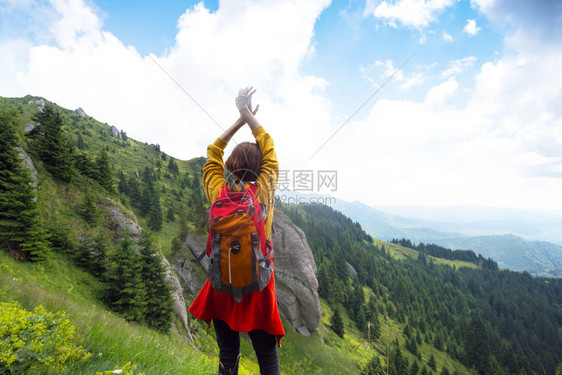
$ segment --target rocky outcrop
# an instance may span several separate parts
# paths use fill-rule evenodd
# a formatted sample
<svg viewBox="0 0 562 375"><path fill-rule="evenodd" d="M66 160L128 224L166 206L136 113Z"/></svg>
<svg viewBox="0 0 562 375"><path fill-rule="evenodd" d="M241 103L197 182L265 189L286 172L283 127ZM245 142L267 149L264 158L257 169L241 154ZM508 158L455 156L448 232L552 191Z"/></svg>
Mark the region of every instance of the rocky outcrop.
<svg viewBox="0 0 562 375"><path fill-rule="evenodd" d="M187 237L185 242L191 251L191 253L179 255L173 258L172 265L178 274L183 280L187 291L193 296L197 294L203 285L207 277L206 272L208 268L208 260L205 256L201 261L201 264L205 270L202 270L197 263L197 258L205 247L206 243L205 244L206 239L201 237L196 236L191 232Z"/></svg>
<svg viewBox="0 0 562 375"><path fill-rule="evenodd" d="M346 262L347 267L348 269L348 273L351 278L355 278L357 276L357 272L354 267L350 264Z"/></svg>
<svg viewBox="0 0 562 375"><path fill-rule="evenodd" d="M35 188L37 188L38 184L37 182L38 178L37 171L34 165L32 160L22 147L16 147L17 150L20 158L24 167L30 170L31 178L32 176L33 182L30 184Z"/></svg>
<svg viewBox="0 0 562 375"><path fill-rule="evenodd" d="M112 135L117 138L121 140L122 140L122 137L120 132L116 126L111 126Z"/></svg>
<svg viewBox="0 0 562 375"><path fill-rule="evenodd" d="M75 111L78 115L82 117L86 117L87 115L84 110L80 107L75 110Z"/></svg>
<svg viewBox="0 0 562 375"><path fill-rule="evenodd" d="M37 111L42 113L44 109L45 103L43 98L38 98L40 99L30 100L26 103L30 105L37 104L37 106L38 104Z"/></svg>
<svg viewBox="0 0 562 375"><path fill-rule="evenodd" d="M190 337L191 341L193 342L188 324L188 316L185 302L183 294L183 289L177 277L174 273L174 271L170 264L165 257L162 257L164 265L166 269L166 281L172 288L172 296L174 300L174 312L175 316L181 323L183 327Z"/></svg>
<svg viewBox="0 0 562 375"><path fill-rule="evenodd" d="M274 217L272 239L275 252L274 258L275 266L276 290L280 313L291 325L298 332L307 336L316 329L320 321L321 313L321 307L317 291L318 285L316 274L317 268L310 248L302 230L294 225L287 216L276 210ZM204 250L207 239L190 234L186 239L186 243L191 250L192 254L176 257L172 263L177 272L182 278L190 291L195 295L200 289L206 279L206 275L196 264L195 260ZM200 263L206 272L208 268L208 260L205 256Z"/></svg>
<svg viewBox="0 0 562 375"><path fill-rule="evenodd" d="M141 234L141 229L135 220L131 217L126 215L123 211L111 198L107 198L107 201L105 205L106 211L109 217L108 224L109 229L115 232L120 233L128 233L134 237L139 237Z"/></svg>
<svg viewBox="0 0 562 375"><path fill-rule="evenodd" d="M31 100L30 100L26 103L30 105L36 104L40 106L44 107L45 105L44 99L40 98L39 99Z"/></svg>
<svg viewBox="0 0 562 375"><path fill-rule="evenodd" d="M321 307L317 291L318 287L316 276L317 268L310 248L303 231L291 222L289 218L280 211L276 211L274 216L272 238L274 251L276 283L280 312L298 332L304 335L308 335L317 328L321 317Z"/></svg>
<svg viewBox="0 0 562 375"><path fill-rule="evenodd" d="M34 129L36 125L36 124L29 122L31 123L27 123L24 128L24 132L27 133Z"/></svg>

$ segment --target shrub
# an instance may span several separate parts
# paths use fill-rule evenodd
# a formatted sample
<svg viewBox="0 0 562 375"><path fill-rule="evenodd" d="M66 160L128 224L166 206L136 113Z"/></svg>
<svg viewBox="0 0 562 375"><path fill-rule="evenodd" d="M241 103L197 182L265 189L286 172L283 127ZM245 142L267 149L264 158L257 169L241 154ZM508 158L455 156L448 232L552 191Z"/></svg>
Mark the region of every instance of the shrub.
<svg viewBox="0 0 562 375"><path fill-rule="evenodd" d="M23 373L30 374L41 372L60 372L66 369L65 363L69 360L83 360L90 357L90 353L86 352L81 346L77 346L76 328L62 311L54 314L48 312L40 305L32 312L25 310L15 301L10 302L0 302L0 373L17 374Z"/></svg>

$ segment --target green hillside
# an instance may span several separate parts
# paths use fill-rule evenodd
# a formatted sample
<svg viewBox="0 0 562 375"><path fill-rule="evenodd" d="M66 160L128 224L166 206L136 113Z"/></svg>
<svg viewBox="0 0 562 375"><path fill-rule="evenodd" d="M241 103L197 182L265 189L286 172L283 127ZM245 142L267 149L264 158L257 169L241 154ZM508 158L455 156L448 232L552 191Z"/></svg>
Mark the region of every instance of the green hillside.
<svg viewBox="0 0 562 375"><path fill-rule="evenodd" d="M454 360L447 371L465 371L454 367L457 361L479 373L513 374L517 373L536 374L553 373L562 356L562 342L559 334L562 330L562 282L558 279L542 279L515 272L497 270L493 262L484 261L485 268L477 267L474 263L434 258L412 249L373 239L361 229L360 225L327 206L314 205L282 206L284 212L306 233L318 266L319 295L328 301L330 306L345 309L356 325L365 332L373 323L378 332L385 333L377 324L391 318L403 333L397 339L403 353L417 354L418 367L428 366L432 355L438 359L435 349L441 350L438 362L444 364L448 360ZM357 275L353 280L349 278L346 262L354 269ZM390 374L398 365L390 359Z"/></svg>
<svg viewBox="0 0 562 375"><path fill-rule="evenodd" d="M0 324L0 373L45 373L89 374L134 366L133 374L215 374L218 354L212 331L207 332L206 324L189 319L189 333L169 314L156 319L150 312L150 300L162 297L162 312L167 303L164 292L152 297L162 270L154 269L156 281L137 278L141 272L126 273L128 268L153 266L148 260L157 252L169 259L187 250L183 240L191 229L205 234L207 204L202 190L201 169L205 159L177 160L162 152L159 146L142 143L127 137L124 131L113 132L111 126L47 102L30 96L16 99L0 98L1 129L8 129L10 120L16 124L15 144L7 143L0 156L10 162L14 145L24 148L37 169L38 188L28 189L29 176L20 178L19 200L36 197L26 210L25 222L34 223L29 237L47 245L37 256L22 245L29 240L13 235L12 224L24 219L5 213L0 222L3 249L0 253L0 304L3 313L21 317ZM526 275L480 269L475 263L422 256L417 251L371 238L356 224L338 212L324 206L279 206L306 234L317 264L323 313L320 326L309 338L300 335L284 322L287 335L279 352L283 374L423 374L514 373L514 368L527 374L552 373L562 358L562 287L559 280L533 279ZM45 344L31 350L29 345L6 339L10 322L28 323L27 336L39 321ZM248 338L242 340L242 374L260 373ZM62 368L55 369L48 359L61 358L62 343L56 344L56 337L69 337L63 352L70 353ZM13 207L11 186L3 181L0 202L7 208ZM125 237L136 221L144 233ZM36 123L39 117L45 127L24 131L28 123ZM61 133L56 133L57 112L62 122ZM65 318L51 318L51 314L65 311ZM2 179L13 178L14 172L4 171ZM131 249L133 239L139 249L138 256ZM187 306L195 296L184 294ZM347 263L358 273L351 278ZM43 362L34 370L28 366ZM46 312L33 310L42 305ZM48 138L51 131L58 136Z"/></svg>

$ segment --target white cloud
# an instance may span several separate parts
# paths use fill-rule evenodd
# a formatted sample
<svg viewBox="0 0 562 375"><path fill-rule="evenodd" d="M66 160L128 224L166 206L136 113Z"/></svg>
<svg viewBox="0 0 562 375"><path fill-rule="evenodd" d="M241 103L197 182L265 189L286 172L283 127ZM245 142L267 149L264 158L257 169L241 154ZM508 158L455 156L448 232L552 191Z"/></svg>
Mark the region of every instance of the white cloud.
<svg viewBox="0 0 562 375"><path fill-rule="evenodd" d="M458 88L458 84L454 78L449 78L448 80L439 85L432 88L427 92L425 102L428 106L435 107L439 107L444 105L451 100Z"/></svg>
<svg viewBox="0 0 562 375"><path fill-rule="evenodd" d="M443 32L442 36L443 40L445 40L447 42L451 42L453 41L453 37L449 34L445 32Z"/></svg>
<svg viewBox="0 0 562 375"><path fill-rule="evenodd" d="M411 0L383 1L367 0L364 14L373 16L384 20L393 27L397 27L397 21L406 26L420 29L429 26L430 23L435 21L438 14L446 8L452 5L453 0Z"/></svg>
<svg viewBox="0 0 562 375"><path fill-rule="evenodd" d="M202 3L186 11L179 21L176 42L164 55L152 57L225 128L237 117L232 98L240 87L252 84L258 89L255 97L261 108L258 118L273 135L283 169L336 169L338 173L338 196L351 200L358 199L370 204L401 205L480 205L562 209L560 167L562 159L562 103L562 49L559 42L537 38L536 34L519 31L506 38L505 52L494 61L481 62L470 93L458 75L475 66L477 59L473 56L451 61L440 77L444 80L428 90L420 102L380 99L372 103L366 119L349 123L308 163L304 163L343 122L335 123L329 102L322 91L328 83L320 77L302 74L298 68L313 52L312 43L315 22L329 0L244 2L224 0L216 12L209 11ZM95 12L78 0L53 0L51 10L46 12L44 38L30 40L24 36L0 40L0 96L40 95L70 109L81 107L90 115L123 129L133 138L161 145L163 150L177 157L186 158L204 155L206 145L222 132L160 69L153 61L105 30ZM451 1L368 2L369 13L386 20L416 28L427 27ZM363 77L379 85L397 70L391 59L362 68ZM394 79L404 91L426 82L427 71L418 67L397 73ZM468 93L470 99L463 107L454 101L459 92ZM496 18L502 19L498 6L487 5L493 11ZM417 16L402 8L408 4L418 10ZM252 137L245 129L235 140Z"/></svg>
<svg viewBox="0 0 562 375"><path fill-rule="evenodd" d="M383 62L379 60L367 67L360 67L360 71L362 75L362 78L374 85L374 86L379 87L390 77L394 75L393 80L400 83L400 88L407 91L413 87L418 86L423 84L425 80L424 74L420 72L416 72L409 74L405 74L403 70L397 70L392 60L389 59Z"/></svg>
<svg viewBox="0 0 562 375"><path fill-rule="evenodd" d="M481 29L481 27L477 27L476 25L476 21L473 19L467 19L467 22L463 30L466 33L472 36L475 36Z"/></svg>
<svg viewBox="0 0 562 375"><path fill-rule="evenodd" d="M370 195L384 197L371 203L385 205L453 205L457 204L544 209L562 209L560 194L562 190L562 107L562 76L559 68L562 64L562 41L538 39L536 34L519 29L505 38L505 52L495 61L484 62L479 68L469 100L465 106L451 105L456 93L468 91L454 77L474 66L477 60L475 55L452 61L441 75L446 81L428 90L424 103L396 100L380 100L376 102L367 119L353 123L347 131L342 132L343 144L354 144L351 152L360 163L349 167L346 161L334 160L334 164L346 173L342 176L341 191L350 199L362 199L362 186L371 186ZM393 67L390 60L376 64L382 73L388 74Z"/></svg>
<svg viewBox="0 0 562 375"><path fill-rule="evenodd" d="M448 67L446 70L442 72L441 77L446 78L452 75L456 75L461 73L467 69L472 67L477 60L476 56L471 56L456 60L450 61L449 60Z"/></svg>
<svg viewBox="0 0 562 375"><path fill-rule="evenodd" d="M164 56L151 56L226 129L236 119L237 113L233 99L239 88L253 84L258 90L255 97L261 108L259 118L275 138L285 163L295 163L303 158L308 140L319 133L312 126L302 127L303 123L316 124L326 132L331 131L329 102L319 95L326 83L323 79L299 74L298 67L310 54L315 20L328 4L328 0L303 2L270 0L257 3L243 3L224 0L216 12L211 12L201 3L186 11L179 19L176 43ZM133 138L160 144L165 151L183 159L204 155L207 144L222 132L160 69L149 56L141 56L134 47L125 45L112 34L104 30L99 17L80 0L52 0L52 6L56 14L46 31L52 36L53 44L8 41L0 45L2 66L9 66L6 56L19 56L10 73L13 78L3 85L1 95L40 95L71 109L81 106L90 115L123 129ZM250 131L244 130L235 139L251 138Z"/></svg>

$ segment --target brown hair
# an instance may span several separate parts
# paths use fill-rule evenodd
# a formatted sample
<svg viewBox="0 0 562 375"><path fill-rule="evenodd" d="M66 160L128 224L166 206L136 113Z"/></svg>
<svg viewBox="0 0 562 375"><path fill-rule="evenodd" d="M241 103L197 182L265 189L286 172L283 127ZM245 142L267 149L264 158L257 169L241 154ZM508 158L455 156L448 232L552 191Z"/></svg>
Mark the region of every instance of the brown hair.
<svg viewBox="0 0 562 375"><path fill-rule="evenodd" d="M225 165L227 169L234 177L236 179L246 182L256 181L261 169L261 161L262 155L257 143L243 142L235 147L226 162Z"/></svg>

